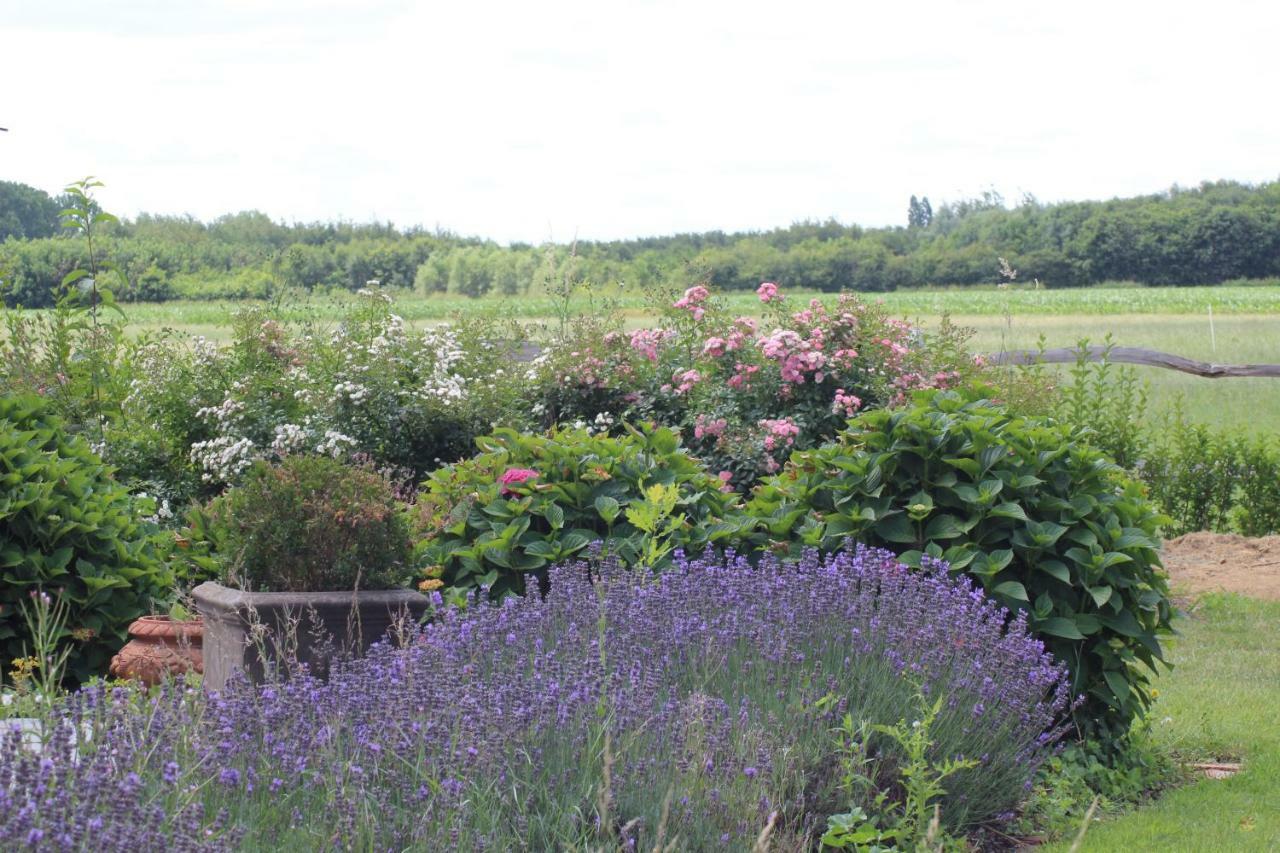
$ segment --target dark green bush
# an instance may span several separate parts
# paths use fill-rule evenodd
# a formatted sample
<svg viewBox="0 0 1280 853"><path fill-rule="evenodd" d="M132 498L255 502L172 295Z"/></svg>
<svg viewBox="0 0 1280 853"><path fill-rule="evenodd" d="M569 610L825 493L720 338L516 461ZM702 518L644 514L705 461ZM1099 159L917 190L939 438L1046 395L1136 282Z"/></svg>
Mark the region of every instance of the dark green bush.
<svg viewBox="0 0 1280 853"><path fill-rule="evenodd" d="M331 591L392 588L407 583L411 547L405 515L394 499L390 483L377 472L320 456L289 456L276 466L258 461L247 473L243 483L210 502L191 529L204 532L222 569L223 583L257 591Z"/></svg>
<svg viewBox="0 0 1280 853"><path fill-rule="evenodd" d="M834 443L793 456L785 471L764 482L748 507L778 550L839 549L848 538L904 551L903 561L917 566L923 553L946 558L953 570L969 573L1002 604L1025 613L1031 627L1072 671L1074 689L1087 696L1076 717L1083 729L1104 739L1117 738L1150 702L1149 679L1162 655L1160 636L1168 632L1172 610L1158 556L1158 527L1162 520L1136 483L1100 452L1086 445L1075 430L1046 419L1022 419L991 402L945 392L919 395L910 409L865 412Z"/></svg>
<svg viewBox="0 0 1280 853"><path fill-rule="evenodd" d="M68 679L77 682L105 674L111 656L127 641L127 627L133 620L152 611L153 601L168 598L172 582L158 549L162 534L143 522L127 491L112 479L111 472L81 438L69 436L44 399L32 395L0 394L0 659L6 662L33 650L20 607L38 589L60 597L68 608L64 634L71 648L67 664Z"/></svg>
<svg viewBox="0 0 1280 853"><path fill-rule="evenodd" d="M476 441L483 453L433 473L423 485L416 507L420 565L427 566L429 575L458 590L485 586L494 599L510 593L525 594L528 575L545 584L546 568L570 558L596 540L628 565L644 564L660 570L679 548L692 555L715 543L726 543L739 534L743 522L734 493L721 491L722 481L710 475L680 447L677 435L669 429L644 427L615 438L576 429L555 430L545 435L528 435L504 428Z"/></svg>

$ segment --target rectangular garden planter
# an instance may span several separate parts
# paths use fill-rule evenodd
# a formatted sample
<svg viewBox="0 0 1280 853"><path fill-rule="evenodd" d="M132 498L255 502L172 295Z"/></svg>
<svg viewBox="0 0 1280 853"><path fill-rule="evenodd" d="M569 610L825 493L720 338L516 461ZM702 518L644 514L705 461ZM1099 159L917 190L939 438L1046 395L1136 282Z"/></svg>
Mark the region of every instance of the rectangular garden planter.
<svg viewBox="0 0 1280 853"><path fill-rule="evenodd" d="M204 685L207 690L222 690L235 671L243 671L253 683L262 683L271 664L286 672L289 657L307 665L315 672L323 674L334 654L362 655L374 642L385 637L392 626L416 623L428 608L428 598L413 590L397 590L350 592L247 592L206 581L191 592L205 626L204 645Z"/></svg>

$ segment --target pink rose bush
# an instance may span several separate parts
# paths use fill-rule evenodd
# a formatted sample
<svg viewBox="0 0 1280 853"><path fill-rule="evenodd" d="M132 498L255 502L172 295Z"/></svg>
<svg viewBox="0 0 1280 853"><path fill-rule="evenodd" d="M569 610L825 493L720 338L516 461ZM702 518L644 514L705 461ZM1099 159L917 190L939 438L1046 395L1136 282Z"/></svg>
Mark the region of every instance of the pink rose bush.
<svg viewBox="0 0 1280 853"><path fill-rule="evenodd" d="M575 339L543 397L555 399L543 412L545 426L557 422L590 424L604 412L619 429L624 421L652 421L681 429L690 448L715 470L728 473L734 486L747 489L762 475L777 470L795 447L811 447L833 436L849 418L866 408L902 403L916 390L951 387L974 365L962 357L961 334L946 324L934 338L849 293L827 301L813 299L793 311L776 283L764 282L757 290L763 317L735 316L724 310L708 287L696 284L671 301L655 327Z"/></svg>

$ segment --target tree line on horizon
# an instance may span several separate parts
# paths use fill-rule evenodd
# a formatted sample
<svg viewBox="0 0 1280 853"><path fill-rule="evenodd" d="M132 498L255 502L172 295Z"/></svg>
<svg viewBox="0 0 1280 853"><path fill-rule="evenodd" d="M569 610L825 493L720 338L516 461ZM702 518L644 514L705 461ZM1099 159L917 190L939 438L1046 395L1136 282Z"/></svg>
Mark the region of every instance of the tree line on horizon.
<svg viewBox="0 0 1280 853"><path fill-rule="evenodd" d="M257 210L231 214L206 223L189 216L145 215L104 226L97 248L124 273L115 295L121 301L158 301L176 298L264 298L281 289L356 290L374 281L385 287L480 297L491 293L509 296L540 292L552 278L641 287L701 282L723 290L754 288L762 281L823 291L883 292L902 288L971 286L997 283L1001 257L1019 273L1018 280L1057 289L1124 280L1151 285L1188 285L1280 277L1280 181L1259 184L1219 181L1134 198L1045 204L1028 195L1011 205L996 193L933 207L927 197L910 197L905 226L866 228L830 220L801 222L768 231L737 233L719 231L561 245L510 244L382 223L279 223ZM20 183L0 182L0 291L6 304L45 308L57 300L64 275L84 264L84 244L66 237L59 223L60 199Z"/></svg>

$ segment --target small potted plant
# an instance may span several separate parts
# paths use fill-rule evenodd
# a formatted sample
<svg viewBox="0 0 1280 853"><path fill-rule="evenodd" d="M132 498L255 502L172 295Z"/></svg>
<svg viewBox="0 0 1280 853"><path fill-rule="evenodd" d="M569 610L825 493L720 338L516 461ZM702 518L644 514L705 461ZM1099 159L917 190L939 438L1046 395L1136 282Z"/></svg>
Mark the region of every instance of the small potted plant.
<svg viewBox="0 0 1280 853"><path fill-rule="evenodd" d="M195 587L191 595L204 621L204 682L207 689L220 691L238 669L257 683L273 672L285 674L300 663L321 674L335 655L359 655L394 627L419 619L428 607L428 599L408 586L411 545L407 523L386 478L368 467L354 466L326 457L290 456L278 464L256 463L244 480L202 509L199 526L215 558L219 577Z"/></svg>

